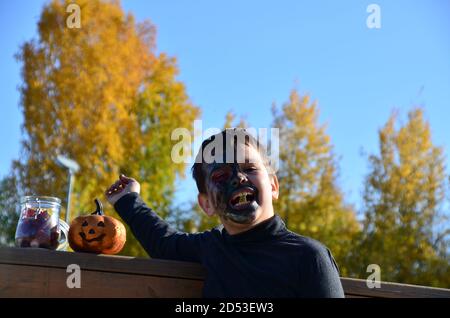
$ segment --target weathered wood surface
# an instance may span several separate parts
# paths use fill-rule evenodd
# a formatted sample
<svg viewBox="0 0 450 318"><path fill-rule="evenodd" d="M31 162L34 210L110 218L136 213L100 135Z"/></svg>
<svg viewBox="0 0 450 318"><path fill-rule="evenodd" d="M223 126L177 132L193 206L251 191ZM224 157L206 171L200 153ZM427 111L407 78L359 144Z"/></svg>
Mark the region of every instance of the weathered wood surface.
<svg viewBox="0 0 450 318"><path fill-rule="evenodd" d="M0 248L0 297L172 297L188 297L193 298L200 297L203 284L204 270L197 264L182 262L159 260L153 260L129 257L100 255L52 251L43 249L25 248ZM69 264L77 264L81 270L81 288L68 288L66 282L69 275L66 271Z"/></svg>
<svg viewBox="0 0 450 318"><path fill-rule="evenodd" d="M348 278L340 278L347 298L358 297L383 298L450 298L450 289L436 288L431 287L396 283L385 282L381 282L380 287L371 289L367 287L365 280Z"/></svg>
<svg viewBox="0 0 450 318"><path fill-rule="evenodd" d="M201 297L201 293L205 272L200 265L192 263L118 256L95 255L91 254L62 252L30 248L0 248L0 297L155 297L192 298ZM347 297L382 297L386 298L403 297L450 297L450 290L420 286L381 282L381 288L368 289L365 280L341 278L344 289ZM69 275L66 271L69 264L77 264L81 270L81 288L67 288L66 281Z"/></svg>

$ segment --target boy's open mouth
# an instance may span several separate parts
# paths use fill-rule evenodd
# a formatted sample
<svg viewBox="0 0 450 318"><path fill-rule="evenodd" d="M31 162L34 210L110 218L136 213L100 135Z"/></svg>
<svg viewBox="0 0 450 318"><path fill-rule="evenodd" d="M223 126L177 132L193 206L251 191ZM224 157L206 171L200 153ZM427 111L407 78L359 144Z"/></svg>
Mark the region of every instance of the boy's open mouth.
<svg viewBox="0 0 450 318"><path fill-rule="evenodd" d="M256 200L255 190L250 187L244 187L237 190L231 195L231 199L229 201L229 205L234 209L238 210L245 209L250 206L252 202Z"/></svg>

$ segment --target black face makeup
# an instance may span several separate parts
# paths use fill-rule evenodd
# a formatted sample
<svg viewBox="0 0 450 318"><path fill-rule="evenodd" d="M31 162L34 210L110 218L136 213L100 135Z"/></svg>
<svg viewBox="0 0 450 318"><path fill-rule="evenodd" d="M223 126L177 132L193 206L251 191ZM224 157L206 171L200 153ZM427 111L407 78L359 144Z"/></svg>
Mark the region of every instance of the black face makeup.
<svg viewBox="0 0 450 318"><path fill-rule="evenodd" d="M234 163L211 163L205 168L207 187L212 204L218 214L224 218L240 224L250 224L256 217L256 212L260 205L258 201L258 190L249 180L248 175L254 172L257 168L252 164L245 164L241 165Z"/></svg>

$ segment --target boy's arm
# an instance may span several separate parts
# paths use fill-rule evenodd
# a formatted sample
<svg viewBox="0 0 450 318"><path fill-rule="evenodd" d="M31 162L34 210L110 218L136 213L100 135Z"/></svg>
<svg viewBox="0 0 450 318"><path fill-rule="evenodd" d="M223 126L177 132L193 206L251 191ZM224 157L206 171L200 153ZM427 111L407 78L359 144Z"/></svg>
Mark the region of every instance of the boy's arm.
<svg viewBox="0 0 450 318"><path fill-rule="evenodd" d="M159 258L183 261L201 262L201 257L202 245L201 243L203 234L190 234L179 232L174 230L145 204L137 192L132 192L125 195L114 203L114 207L121 217L129 226L134 235L149 255L154 258Z"/></svg>
<svg viewBox="0 0 450 318"><path fill-rule="evenodd" d="M301 274L300 274L303 279L301 291L301 296L308 298L344 298L345 296L339 275L339 269L329 249L317 242L312 245L308 252L303 255L302 259Z"/></svg>

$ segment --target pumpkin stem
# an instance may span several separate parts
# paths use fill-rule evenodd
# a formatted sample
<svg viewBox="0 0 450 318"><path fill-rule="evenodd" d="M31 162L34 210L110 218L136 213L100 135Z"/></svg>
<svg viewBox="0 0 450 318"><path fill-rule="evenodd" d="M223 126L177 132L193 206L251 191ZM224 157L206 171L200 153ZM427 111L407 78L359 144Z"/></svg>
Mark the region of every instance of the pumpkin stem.
<svg viewBox="0 0 450 318"><path fill-rule="evenodd" d="M96 198L95 201L96 207L96 211L93 212L92 215L103 215L103 208L102 204L99 199Z"/></svg>

